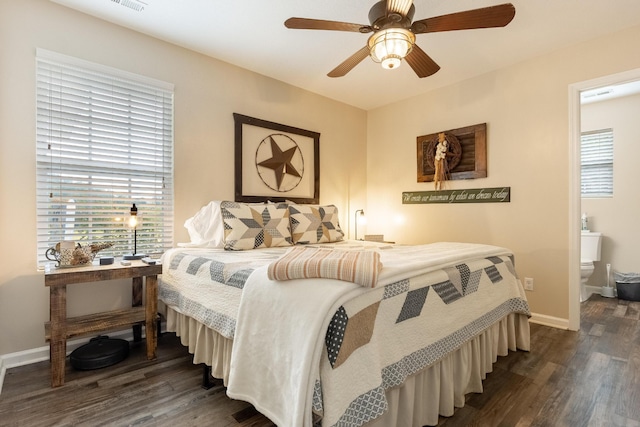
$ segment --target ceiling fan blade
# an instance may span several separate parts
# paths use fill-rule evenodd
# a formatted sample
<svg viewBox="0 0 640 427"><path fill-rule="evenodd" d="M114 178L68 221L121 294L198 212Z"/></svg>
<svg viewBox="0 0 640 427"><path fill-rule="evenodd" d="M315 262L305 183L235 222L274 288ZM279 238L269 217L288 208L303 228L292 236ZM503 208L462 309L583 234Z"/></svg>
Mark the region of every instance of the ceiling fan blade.
<svg viewBox="0 0 640 427"><path fill-rule="evenodd" d="M364 47L355 53L344 61L330 72L327 75L330 77L341 77L345 75L369 55L369 50L368 46L364 46Z"/></svg>
<svg viewBox="0 0 640 427"><path fill-rule="evenodd" d="M407 15L413 3L413 0L387 0L387 13L395 13L399 14L404 17Z"/></svg>
<svg viewBox="0 0 640 427"><path fill-rule="evenodd" d="M441 67L431 59L418 45L414 45L411 51L405 58L406 61L418 76L420 78L427 77L436 73Z"/></svg>
<svg viewBox="0 0 640 427"><path fill-rule="evenodd" d="M510 23L515 15L515 8L512 4L509 3L500 5L471 10L415 21L412 25L411 29L416 34L448 31L459 30L484 28L503 27Z"/></svg>
<svg viewBox="0 0 640 427"><path fill-rule="evenodd" d="M324 20L293 17L286 20L284 24L287 28L294 29L330 30L337 31L347 31L367 33L373 31L371 27L367 25Z"/></svg>

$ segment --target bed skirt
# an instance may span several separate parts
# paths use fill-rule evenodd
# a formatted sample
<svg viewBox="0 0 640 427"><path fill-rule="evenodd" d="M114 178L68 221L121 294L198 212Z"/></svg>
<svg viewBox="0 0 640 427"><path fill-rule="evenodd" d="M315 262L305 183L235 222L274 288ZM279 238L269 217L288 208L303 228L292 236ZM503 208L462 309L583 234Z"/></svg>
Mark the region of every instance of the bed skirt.
<svg viewBox="0 0 640 427"><path fill-rule="evenodd" d="M491 372L498 356L506 356L510 350L514 351L519 350L530 351L530 341L528 317L522 314L511 313L446 357L415 375L410 377L400 386L387 390L386 395L390 409L382 416L366 424L366 427L417 427L438 424L438 416L452 416L456 408L464 407L466 393L479 393L483 391L482 380ZM197 321L174 310L170 307L160 304L164 309L167 331L174 332L180 337L182 343L194 356L193 364L204 363L211 367L212 375L227 384L229 374L232 346L232 340L224 337Z"/></svg>

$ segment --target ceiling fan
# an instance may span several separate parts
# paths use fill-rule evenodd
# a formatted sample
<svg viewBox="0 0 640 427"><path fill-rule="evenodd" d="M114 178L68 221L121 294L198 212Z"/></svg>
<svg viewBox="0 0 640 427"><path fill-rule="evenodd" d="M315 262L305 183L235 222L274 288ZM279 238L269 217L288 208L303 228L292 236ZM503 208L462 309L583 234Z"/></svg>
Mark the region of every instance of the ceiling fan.
<svg viewBox="0 0 640 427"><path fill-rule="evenodd" d="M420 78L434 75L441 67L414 43L418 34L469 29L503 27L510 23L515 15L515 7L510 3L459 12L420 20L412 21L415 11L413 0L381 0L374 4L368 14L370 25L365 25L334 21L293 17L285 20L285 27L292 29L303 29L345 31L365 33L373 33L369 38L367 44L328 73L328 77L343 77L369 55L376 62L380 62L383 68L394 69L399 67L403 58Z"/></svg>

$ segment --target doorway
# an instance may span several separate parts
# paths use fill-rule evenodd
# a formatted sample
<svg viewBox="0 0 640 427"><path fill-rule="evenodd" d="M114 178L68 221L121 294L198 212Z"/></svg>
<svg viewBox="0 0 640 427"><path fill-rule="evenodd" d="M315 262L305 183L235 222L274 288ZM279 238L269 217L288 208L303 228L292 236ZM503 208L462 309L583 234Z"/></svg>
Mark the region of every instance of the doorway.
<svg viewBox="0 0 640 427"><path fill-rule="evenodd" d="M581 94L598 88L625 83L640 81L640 69L632 70L595 79L576 83L569 86L569 110L570 144L569 166L570 176L569 225L569 278L570 282L569 291L569 330L578 330L580 326L580 228L581 206L580 177L580 147L581 125Z"/></svg>

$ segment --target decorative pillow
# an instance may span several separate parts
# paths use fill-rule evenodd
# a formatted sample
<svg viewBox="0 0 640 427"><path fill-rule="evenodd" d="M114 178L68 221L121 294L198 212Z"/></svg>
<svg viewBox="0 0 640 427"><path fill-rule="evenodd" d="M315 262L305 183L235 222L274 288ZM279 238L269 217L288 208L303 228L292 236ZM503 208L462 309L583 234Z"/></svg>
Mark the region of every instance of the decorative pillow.
<svg viewBox="0 0 640 427"><path fill-rule="evenodd" d="M289 212L286 204L269 204L261 205L224 201L220 205L224 226L224 249L229 250L243 250L292 245L289 217Z"/></svg>
<svg viewBox="0 0 640 427"><path fill-rule="evenodd" d="M344 234L340 227L338 217L338 210L336 206L332 205L318 206L320 205L304 205L290 204L289 208L293 243L306 244L333 242L343 240Z"/></svg>

